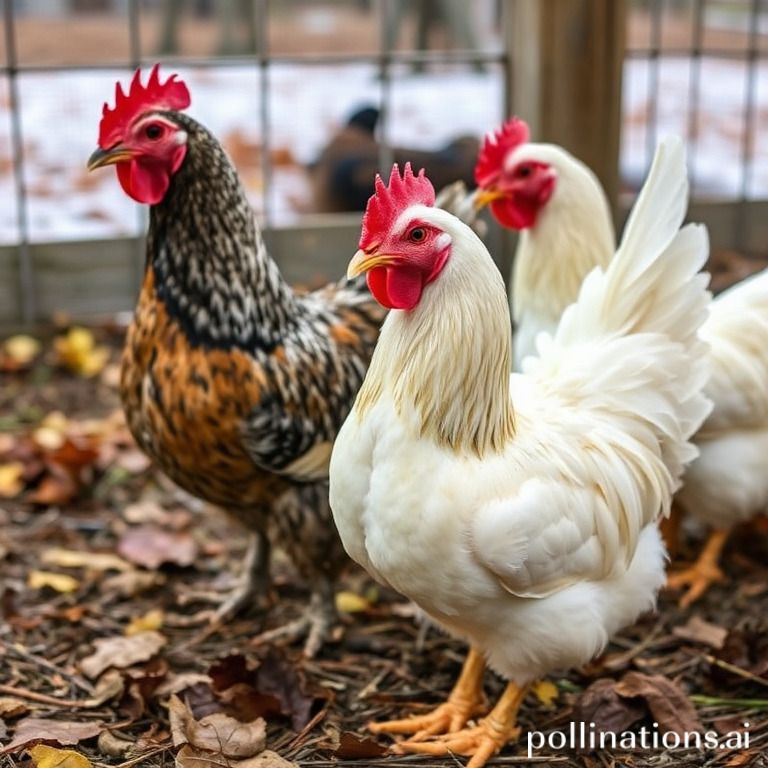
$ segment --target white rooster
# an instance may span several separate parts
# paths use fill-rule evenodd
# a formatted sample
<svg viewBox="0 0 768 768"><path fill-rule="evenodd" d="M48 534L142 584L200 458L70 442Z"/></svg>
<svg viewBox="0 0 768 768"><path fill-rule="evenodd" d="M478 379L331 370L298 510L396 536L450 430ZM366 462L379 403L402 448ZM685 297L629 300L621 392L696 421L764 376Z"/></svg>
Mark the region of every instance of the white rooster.
<svg viewBox="0 0 768 768"><path fill-rule="evenodd" d="M604 649L609 637L652 606L664 578L665 551L655 521L667 511L685 465L696 453L688 441L711 407L700 391L709 373L698 329L707 312L706 276L697 273L707 258L707 231L696 225L679 230L688 202L683 143L670 141L662 145L617 254L605 271L593 270L542 356L525 375L512 374L509 308L503 281L480 239L455 217L432 207L434 192L426 177L394 169L387 189L379 178L364 217L360 248L349 265L349 276L366 272L374 297L393 310L385 321L366 379L335 443L330 466L330 502L346 552L376 578L414 600L432 619L473 647L451 699L430 715L378 725L380 731L417 733L398 749L414 752L472 755L471 768L478 768L517 733L516 715L529 683L554 669L582 664ZM510 682L497 704L475 728L459 729L477 707L484 658Z"/></svg>
<svg viewBox="0 0 768 768"><path fill-rule="evenodd" d="M605 267L613 257L615 238L608 202L598 181L590 169L559 146L528 142L528 128L522 120L513 118L485 140L476 168L478 204L490 202L493 214L502 225L521 230L513 275L512 304L516 327L514 343L516 370L527 356L536 353L535 340L540 332L554 333L564 309L575 300L584 277L596 266ZM768 269L736 285L713 300L709 317L701 329L701 336L710 345L713 376L704 392L714 401L714 410L695 439L701 455L687 470L684 485L674 500L684 512L715 528L694 566L669 576L669 588L689 587L679 602L685 607L701 596L712 582L722 578L718 563L730 527L768 508ZM674 514L672 524L679 524L680 515Z"/></svg>

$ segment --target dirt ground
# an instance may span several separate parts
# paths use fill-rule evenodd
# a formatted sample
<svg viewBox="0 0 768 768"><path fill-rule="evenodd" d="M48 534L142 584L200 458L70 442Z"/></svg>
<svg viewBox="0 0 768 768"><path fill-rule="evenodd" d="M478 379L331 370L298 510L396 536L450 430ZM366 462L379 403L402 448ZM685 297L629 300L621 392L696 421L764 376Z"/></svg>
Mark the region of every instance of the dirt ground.
<svg viewBox="0 0 768 768"><path fill-rule="evenodd" d="M263 750L262 716L266 724L266 748L298 766L456 766L460 760L385 755L389 740L366 735L367 721L424 711L446 696L460 668L464 647L416 621L413 609L400 596L378 588L352 565L338 588L340 615L332 638L315 660L303 660L300 645L260 644L258 633L302 615L308 593L284 560L277 559L270 611L253 610L213 632L205 621L212 605L235 583L245 544L242 531L221 513L180 492L137 451L123 424L115 388L122 329L102 326L91 331L55 329L37 349L29 339L3 345L0 367L0 740L0 765L71 768L179 765L183 768L278 768L287 764ZM662 594L658 610L618 636L603 655L585 668L553 676L525 700L520 720L524 735L491 765L531 764L585 768L676 766L731 768L768 765L768 520L762 519L735 532L724 556L725 581L687 611L679 608L674 594ZM532 730L553 733L581 720L599 729L637 732L658 722L661 731L707 729L722 735L749 731L749 743L714 749L566 751L545 747L529 762L525 734ZM757 263L725 254L717 271L721 287ZM702 534L687 532L676 562L692 559ZM47 763L39 745L74 750L90 762L81 763L56 751ZM502 681L488 673L485 690L491 700L501 692ZM218 744L199 739L204 725L214 729ZM234 754L227 746L233 727L239 735Z"/></svg>

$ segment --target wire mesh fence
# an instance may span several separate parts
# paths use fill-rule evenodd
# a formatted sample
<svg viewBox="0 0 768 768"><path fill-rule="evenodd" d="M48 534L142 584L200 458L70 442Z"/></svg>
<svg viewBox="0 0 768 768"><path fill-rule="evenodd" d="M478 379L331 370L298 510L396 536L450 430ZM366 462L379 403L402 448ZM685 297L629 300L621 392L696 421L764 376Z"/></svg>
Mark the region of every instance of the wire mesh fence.
<svg viewBox="0 0 768 768"><path fill-rule="evenodd" d="M338 242L334 230L319 223L315 213L335 209L318 199L313 173L324 146L354 110L368 106L378 111L377 164L386 169L398 148L427 152L463 135L479 136L511 112L509 47L500 18L517 0L417 0L3 0L3 26L0 48L0 142L0 324L45 318L57 307L85 313L124 309L140 279L145 211L128 201L110 175L88 175L83 164L94 147L101 104L135 67L159 61L189 81L193 96L192 111L221 139L234 160L262 224L297 254ZM768 189L768 0L628 0L621 162L623 185L628 194L639 188L658 138L672 131L688 137L694 200L714 204L705 211L721 242L743 250L755 250ZM57 280L65 262L71 273ZM104 281L90 282L95 269Z"/></svg>
<svg viewBox="0 0 768 768"><path fill-rule="evenodd" d="M28 321L40 316L33 243L124 237L140 240L145 215L121 195L112 179L90 180L83 167L94 141L102 101L112 93L115 82L139 65L159 60L189 80L200 117L225 142L264 226L300 226L301 215L319 210L308 191L304 172L333 131L355 107L368 104L379 112L377 142L380 167L391 164L394 143L425 150L459 134L477 134L506 114L505 57L493 2L484 2L485 16L468 13L466 4L452 0L430 3L441 16L438 30L427 28L424 14L406 13L409 4L399 0L304 2L293 0L220 0L214 3L138 0L93 2L29 0L4 0L3 64L0 94L9 116L4 194L12 203L0 217L0 242L16 251L20 317ZM441 114L430 115L437 95L446 105ZM480 95L470 105L465 95L474 88Z"/></svg>
<svg viewBox="0 0 768 768"><path fill-rule="evenodd" d="M768 109L768 3L762 0L640 0L635 3L628 43L625 83L625 134L627 143L643 141L645 164L649 161L661 133L674 130L688 139L694 197L744 200L768 198L768 138L758 130ZM633 130L638 102L647 113L643 131ZM639 97L644 91L645 103Z"/></svg>

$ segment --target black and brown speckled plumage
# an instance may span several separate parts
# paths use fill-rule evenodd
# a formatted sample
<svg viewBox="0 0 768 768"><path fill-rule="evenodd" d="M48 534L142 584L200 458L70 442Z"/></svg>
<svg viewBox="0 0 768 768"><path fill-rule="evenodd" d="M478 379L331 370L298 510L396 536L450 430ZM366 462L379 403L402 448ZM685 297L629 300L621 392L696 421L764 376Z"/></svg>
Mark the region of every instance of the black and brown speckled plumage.
<svg viewBox="0 0 768 768"><path fill-rule="evenodd" d="M121 393L130 428L142 448L184 489L235 514L245 526L263 536L267 534L289 552L301 572L328 598L328 585L345 561L328 506L326 478L330 446L353 403L375 345L383 312L362 283L333 285L300 296L287 285L267 253L237 174L216 139L193 119L176 112L160 112L187 132L187 154L162 201L151 208L145 280L123 356Z"/></svg>

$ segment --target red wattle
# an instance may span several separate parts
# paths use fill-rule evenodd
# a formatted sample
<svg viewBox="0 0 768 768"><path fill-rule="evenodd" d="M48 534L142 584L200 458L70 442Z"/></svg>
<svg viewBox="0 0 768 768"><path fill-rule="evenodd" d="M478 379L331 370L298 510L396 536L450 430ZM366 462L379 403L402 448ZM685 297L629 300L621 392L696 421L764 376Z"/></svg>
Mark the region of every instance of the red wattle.
<svg viewBox="0 0 768 768"><path fill-rule="evenodd" d="M492 202L491 207L492 213L501 224L506 227L521 230L532 227L535 223L539 207L529 200L519 198L513 201L505 198L501 198Z"/></svg>
<svg viewBox="0 0 768 768"><path fill-rule="evenodd" d="M164 164L156 162L148 163L135 159L117 164L117 175L123 189L131 198L140 203L151 205L159 203L165 195L170 184L170 176L178 170L186 154L186 149L185 145L180 145L171 159L170 172Z"/></svg>
<svg viewBox="0 0 768 768"><path fill-rule="evenodd" d="M376 267L368 273L367 280L370 291L378 302L389 309L412 310L418 303L421 297L424 285L422 274L419 270L398 265L397 267Z"/></svg>

